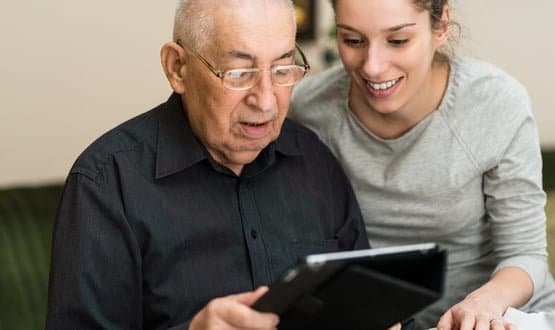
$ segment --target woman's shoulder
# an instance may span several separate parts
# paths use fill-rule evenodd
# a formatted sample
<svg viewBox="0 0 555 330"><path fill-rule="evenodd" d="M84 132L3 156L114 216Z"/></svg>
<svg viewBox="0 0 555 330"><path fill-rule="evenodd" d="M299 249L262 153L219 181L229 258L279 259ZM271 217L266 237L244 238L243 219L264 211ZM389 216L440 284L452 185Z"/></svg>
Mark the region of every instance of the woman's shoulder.
<svg viewBox="0 0 555 330"><path fill-rule="evenodd" d="M510 100L520 102L528 102L528 94L524 85L511 75L502 69L484 60L476 58L463 56L457 56L452 59L451 63L454 76L452 77L451 81L454 85L456 91L463 91L467 96L471 96L481 102L489 98Z"/></svg>
<svg viewBox="0 0 555 330"><path fill-rule="evenodd" d="M329 123L331 118L335 118L341 113L340 109L344 107L346 103L350 84L350 80L342 65L336 65L313 76L304 79L294 87L293 91L291 104L289 112L289 117L297 121L314 129L320 129Z"/></svg>
<svg viewBox="0 0 555 330"><path fill-rule="evenodd" d="M500 150L504 150L525 123L532 119L532 107L526 88L515 78L500 68L483 60L468 57L456 56L451 61L451 72L448 87L439 110L447 125L480 163L489 163L493 156L498 156ZM484 141L489 141L485 145Z"/></svg>
<svg viewBox="0 0 555 330"><path fill-rule="evenodd" d="M307 77L294 87L292 97L292 102L294 105L313 106L319 106L327 104L331 101L341 99L345 102L349 86L349 78L342 65L336 65L313 76Z"/></svg>
<svg viewBox="0 0 555 330"><path fill-rule="evenodd" d="M457 117L461 116L479 118L490 117L497 118L501 115L505 118L515 116L528 116L531 112L530 98L526 89L517 79L500 68L486 61L471 57L457 56L451 59L451 70L448 87L441 106L442 111L450 117Z"/></svg>

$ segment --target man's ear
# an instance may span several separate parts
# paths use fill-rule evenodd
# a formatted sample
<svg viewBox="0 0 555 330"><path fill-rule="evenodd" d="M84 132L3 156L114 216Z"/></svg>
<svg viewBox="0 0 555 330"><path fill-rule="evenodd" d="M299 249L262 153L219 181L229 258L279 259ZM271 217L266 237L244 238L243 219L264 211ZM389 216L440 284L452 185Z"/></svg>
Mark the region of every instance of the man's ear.
<svg viewBox="0 0 555 330"><path fill-rule="evenodd" d="M172 88L177 93L182 95L185 91L184 80L183 78L186 73L186 68L185 61L186 55L182 47L180 47L176 42L168 42L162 46L160 53L161 59L161 63L167 78Z"/></svg>

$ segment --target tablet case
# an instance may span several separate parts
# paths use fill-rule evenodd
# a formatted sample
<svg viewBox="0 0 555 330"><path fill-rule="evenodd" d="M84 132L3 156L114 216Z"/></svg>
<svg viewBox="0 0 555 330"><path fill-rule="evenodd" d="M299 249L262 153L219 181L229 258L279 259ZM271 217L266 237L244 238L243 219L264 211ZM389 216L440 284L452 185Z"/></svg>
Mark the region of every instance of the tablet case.
<svg viewBox="0 0 555 330"><path fill-rule="evenodd" d="M252 306L257 310L276 313L280 315L279 329L291 330L296 329L319 329L380 330L385 329L411 316L442 297L446 265L446 252L438 249L434 249L424 253L417 252L384 256L375 256L362 261L332 262L324 265L319 269L303 264L289 270L278 283L272 285L270 291Z"/></svg>

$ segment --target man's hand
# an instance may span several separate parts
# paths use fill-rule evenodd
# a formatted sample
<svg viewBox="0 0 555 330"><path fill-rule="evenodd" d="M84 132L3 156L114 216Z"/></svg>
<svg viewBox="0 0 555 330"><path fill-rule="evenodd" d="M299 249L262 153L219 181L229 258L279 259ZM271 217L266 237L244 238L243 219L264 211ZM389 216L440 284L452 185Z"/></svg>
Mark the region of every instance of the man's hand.
<svg viewBox="0 0 555 330"><path fill-rule="evenodd" d="M401 323L398 323L393 326L387 329L388 330L401 330L402 328Z"/></svg>
<svg viewBox="0 0 555 330"><path fill-rule="evenodd" d="M259 287L256 291L243 293L214 299L209 302L200 312L196 314L189 326L189 330L204 330L215 329L219 330L234 329L258 329L262 330L267 329L276 329L279 319L277 315L269 313L261 313L250 308L250 306L262 296L269 289L266 287Z"/></svg>

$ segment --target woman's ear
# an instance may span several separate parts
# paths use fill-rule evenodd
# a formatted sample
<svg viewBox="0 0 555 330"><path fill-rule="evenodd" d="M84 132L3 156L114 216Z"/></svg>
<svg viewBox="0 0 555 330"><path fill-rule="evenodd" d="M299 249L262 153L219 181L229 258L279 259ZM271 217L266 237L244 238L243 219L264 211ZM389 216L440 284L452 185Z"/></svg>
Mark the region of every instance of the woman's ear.
<svg viewBox="0 0 555 330"><path fill-rule="evenodd" d="M182 95L185 91L184 80L183 78L186 72L186 66L185 59L186 55L182 47L174 42L168 42L162 46L160 53L162 65L167 78L172 88L177 93Z"/></svg>
<svg viewBox="0 0 555 330"><path fill-rule="evenodd" d="M450 11L448 5L445 5L443 9L442 15L439 24L437 31L437 36L441 43L445 42L449 37L451 18Z"/></svg>

